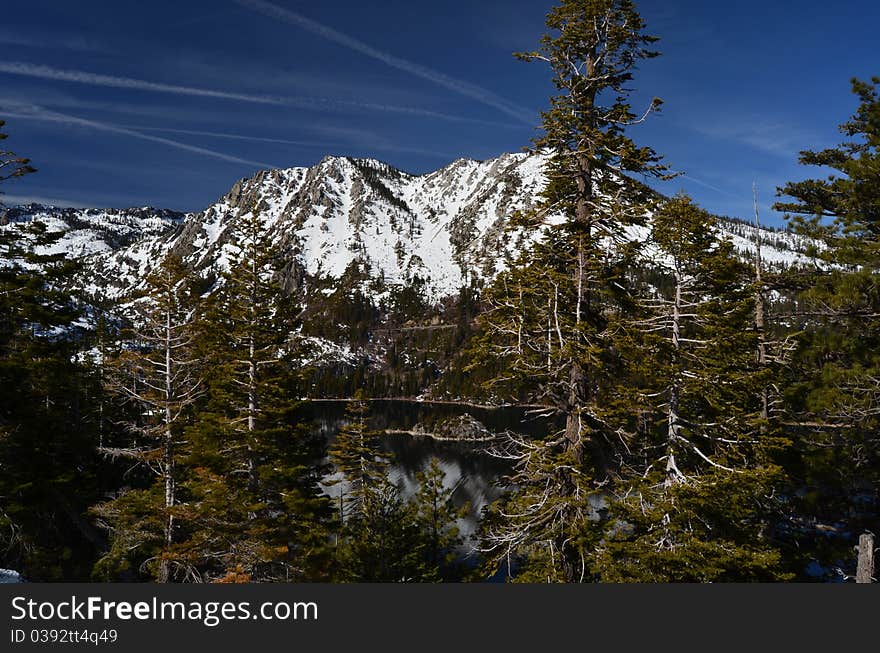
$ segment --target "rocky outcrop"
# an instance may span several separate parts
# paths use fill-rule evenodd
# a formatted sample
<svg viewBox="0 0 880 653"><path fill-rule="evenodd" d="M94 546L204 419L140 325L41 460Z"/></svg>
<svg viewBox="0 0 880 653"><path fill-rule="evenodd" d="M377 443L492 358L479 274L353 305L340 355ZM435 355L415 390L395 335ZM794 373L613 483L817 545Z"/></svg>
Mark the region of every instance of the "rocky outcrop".
<svg viewBox="0 0 880 653"><path fill-rule="evenodd" d="M59 247L86 259L85 287L112 297L127 295L166 254L173 251L206 276L216 275L225 264L224 246L229 243L234 223L254 210L263 218L279 254L286 258L283 283L289 291L307 286L328 289L354 266L366 273L361 278L380 280L386 289L417 284L434 300L454 294L473 281L491 278L525 243L521 234L506 229L512 217L534 207L544 186L543 159L540 155L506 154L488 161L458 160L435 172L414 176L376 160L327 156L313 167L267 170L237 182L228 193L203 211L184 216L151 209L87 211L25 207L6 212L6 221L47 217L69 232ZM790 233L755 229L744 223L722 221L720 227L743 253L753 250L756 234L764 244L764 261L783 266L801 258L805 245ZM648 231L638 227L630 236L643 239Z"/></svg>

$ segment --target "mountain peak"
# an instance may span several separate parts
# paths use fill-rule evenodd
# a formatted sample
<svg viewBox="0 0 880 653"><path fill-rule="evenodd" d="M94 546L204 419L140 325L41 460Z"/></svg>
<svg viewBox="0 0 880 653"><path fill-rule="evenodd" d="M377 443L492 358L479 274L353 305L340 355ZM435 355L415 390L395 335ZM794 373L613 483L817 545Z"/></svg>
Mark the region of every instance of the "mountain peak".
<svg viewBox="0 0 880 653"><path fill-rule="evenodd" d="M110 210L75 210L35 208L31 215L46 217L71 234L65 245L74 256L96 255L87 260L94 287L106 286L110 295L126 294L168 251L180 255L196 270L214 274L228 265L224 247L230 237L230 227L243 215L258 209L279 251L288 258L285 285L290 288L330 287L356 265L389 287L418 283L434 299L454 294L475 280L489 280L528 244L520 233L506 229L512 216L532 209L546 184L543 172L546 155L520 152L482 161L461 158L430 174L413 176L377 159L327 155L312 167L264 170L237 182L227 194L203 211L184 216L150 209ZM796 259L801 248L791 235L766 233L764 258L783 265ZM754 247L754 234L740 234L734 226L722 222L722 228L742 252Z"/></svg>

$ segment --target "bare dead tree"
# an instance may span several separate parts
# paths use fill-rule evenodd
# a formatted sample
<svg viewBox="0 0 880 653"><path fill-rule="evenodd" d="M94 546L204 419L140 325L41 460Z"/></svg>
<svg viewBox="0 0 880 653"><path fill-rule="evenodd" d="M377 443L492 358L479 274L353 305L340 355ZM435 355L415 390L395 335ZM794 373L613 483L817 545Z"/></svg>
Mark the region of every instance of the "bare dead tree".
<svg viewBox="0 0 880 653"><path fill-rule="evenodd" d="M858 561L856 579L856 583L870 583L875 582L874 574L875 570L875 559L874 536L872 533L864 533L860 536L858 548Z"/></svg>
<svg viewBox="0 0 880 653"><path fill-rule="evenodd" d="M189 300L186 271L179 261L168 258L147 281L148 294L132 304L133 323L121 353L109 363L109 372L106 377L109 391L130 407L135 417L125 425L134 438L132 445L121 447L102 447L101 451L109 457L130 459L147 468L163 486L162 523L162 552L158 557L157 580L162 583L171 581L173 562L171 553L175 540L174 508L177 503L176 467L183 435L183 428L190 416L188 411L203 391L199 361L193 357L194 331L194 312ZM111 516L112 512L106 505L103 513ZM189 575L189 570L183 569L183 575Z"/></svg>

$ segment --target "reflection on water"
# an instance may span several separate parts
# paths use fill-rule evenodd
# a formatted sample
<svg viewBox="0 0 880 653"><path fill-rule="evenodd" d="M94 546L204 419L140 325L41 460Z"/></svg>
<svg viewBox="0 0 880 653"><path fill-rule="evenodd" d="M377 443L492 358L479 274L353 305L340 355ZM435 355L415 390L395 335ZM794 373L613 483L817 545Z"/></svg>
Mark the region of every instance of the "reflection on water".
<svg viewBox="0 0 880 653"><path fill-rule="evenodd" d="M418 489L416 474L427 469L432 459L436 458L444 474L444 486L452 491L452 500L457 509L467 504L469 509L466 515L457 522L468 549L478 525L482 509L500 497L503 492L503 477L511 471L505 461L494 458L481 451L479 443L438 442L430 438L405 436L386 436L382 441L383 448L393 454L393 462L388 476L400 489L405 498L411 497Z"/></svg>
<svg viewBox="0 0 880 653"><path fill-rule="evenodd" d="M444 486L452 490L452 500L456 507L469 506L468 514L457 523L465 540L465 550L471 548L482 510L504 493L503 479L510 471L510 463L487 454L480 442L437 441L429 437L394 434L381 436L380 442L383 450L393 455L393 462L389 470L389 478L399 487L404 498L411 498L418 489L416 474L427 469L435 457L444 473ZM548 427L547 420L533 418L522 408L509 408L490 410L456 405L409 401L377 400L370 403L370 428L376 430L391 430L410 431L418 427L429 432L438 422L468 413L494 432L510 430L530 435L545 434ZM346 421L344 417L346 402L312 402L305 407L306 416L331 444ZM342 487L330 484L324 489L330 496L338 497Z"/></svg>

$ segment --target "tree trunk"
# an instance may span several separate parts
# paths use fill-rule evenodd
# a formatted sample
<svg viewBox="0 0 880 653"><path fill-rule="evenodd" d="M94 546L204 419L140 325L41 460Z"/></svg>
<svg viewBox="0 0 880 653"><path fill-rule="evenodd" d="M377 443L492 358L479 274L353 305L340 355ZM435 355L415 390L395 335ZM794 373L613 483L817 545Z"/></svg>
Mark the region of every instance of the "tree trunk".
<svg viewBox="0 0 880 653"><path fill-rule="evenodd" d="M760 223L757 200L757 193L756 186L753 186L755 221L756 232L755 239L756 254L755 259L755 324L758 340L757 360L759 367L764 367L767 363L765 319L765 307L762 276L762 257L760 233ZM766 430L766 423L769 418L769 392L766 386L761 387L761 418L764 422L761 427L762 431Z"/></svg>
<svg viewBox="0 0 880 653"><path fill-rule="evenodd" d="M175 503L174 462L173 437L169 426L165 436L163 459L165 490L165 512L163 557L160 563L158 578L158 582L163 583L170 582L171 573L169 556L173 542L174 519L172 509Z"/></svg>
<svg viewBox="0 0 880 653"><path fill-rule="evenodd" d="M257 409L257 370L255 334L257 330L257 314L258 290L260 282L259 271L257 267L256 234L252 234L252 239L250 244L251 300L249 310L250 324L248 368L248 418L247 422L248 430L248 486L251 491L256 491L258 486L257 468L253 446L253 434L256 429L255 421Z"/></svg>
<svg viewBox="0 0 880 653"><path fill-rule="evenodd" d="M250 355L248 367L248 415L247 424L248 432L247 436L248 440L248 459L247 463L248 467L248 486L251 491L256 491L258 483L255 456L252 443L253 433L256 428L255 418L257 409L256 390L256 373L255 348L253 338L251 336L249 348Z"/></svg>
<svg viewBox="0 0 880 653"><path fill-rule="evenodd" d="M869 533L865 533L860 536L858 551L858 562L856 578L856 583L870 583L874 582L874 535Z"/></svg>
<svg viewBox="0 0 880 653"><path fill-rule="evenodd" d="M578 264L574 274L577 291L576 316L576 324L580 326L584 312L590 310L590 290L585 286L583 277L584 257L584 239L591 238L591 227L592 209L590 203L592 196L592 169L591 162L587 156L580 154L577 158L577 180L578 198L576 208L575 221L584 232L579 235L577 248ZM574 356L570 364L567 404L565 437L577 463L583 462L584 449L583 445L584 425L582 415L583 408L588 399L589 383L582 361ZM590 442L597 456L594 462L600 475L606 470L597 442Z"/></svg>
<svg viewBox="0 0 880 653"><path fill-rule="evenodd" d="M170 562L168 558L173 541L173 530L174 526L172 508L175 502L174 471L174 456L172 427L173 415L170 401L173 395L172 324L170 308L166 313L165 338L165 390L165 425L163 459L162 466L164 476L165 494L165 508L164 541L163 556L160 562L158 582L167 583L170 579Z"/></svg>
<svg viewBox="0 0 880 653"><path fill-rule="evenodd" d="M669 487L682 480L683 476L676 463L675 454L675 444L678 436L679 420L679 409L680 389L678 381L676 366L673 365L673 374L677 375L671 380L668 410L667 455L666 478L664 482L665 487ZM682 279L681 274L677 272L676 277L675 299L673 304L672 327L672 337L673 355L677 360L680 347L680 331L682 292Z"/></svg>
<svg viewBox="0 0 880 653"><path fill-rule="evenodd" d="M578 145L579 151L575 158L577 168L574 175L577 191L575 218L578 236L577 247L577 264L572 274L577 294L575 321L578 327L576 346L581 343L580 329L585 317L590 321L593 308L593 300L589 285L584 278L584 270L587 259L587 248L591 244L594 215L593 204L594 180L592 135L586 134ZM586 409L591 399L591 381L587 367L580 357L580 347L574 346L570 363L565 411L566 416L565 439L573 465L579 468L583 467L585 455L584 439L588 437L595 480L601 481L608 473L608 464L602 444L584 420ZM559 537L552 543L560 555L562 576L566 582L577 582L580 578L581 555L569 540L570 530ZM596 88L592 86L579 98L577 104L584 107L584 113L589 113L595 104ZM562 491L564 497L576 494L575 481L569 472L565 472ZM595 51L586 62L586 74L588 78L595 74ZM580 507L572 504L567 511L567 517L576 518ZM591 320L590 327L597 327L595 320Z"/></svg>

